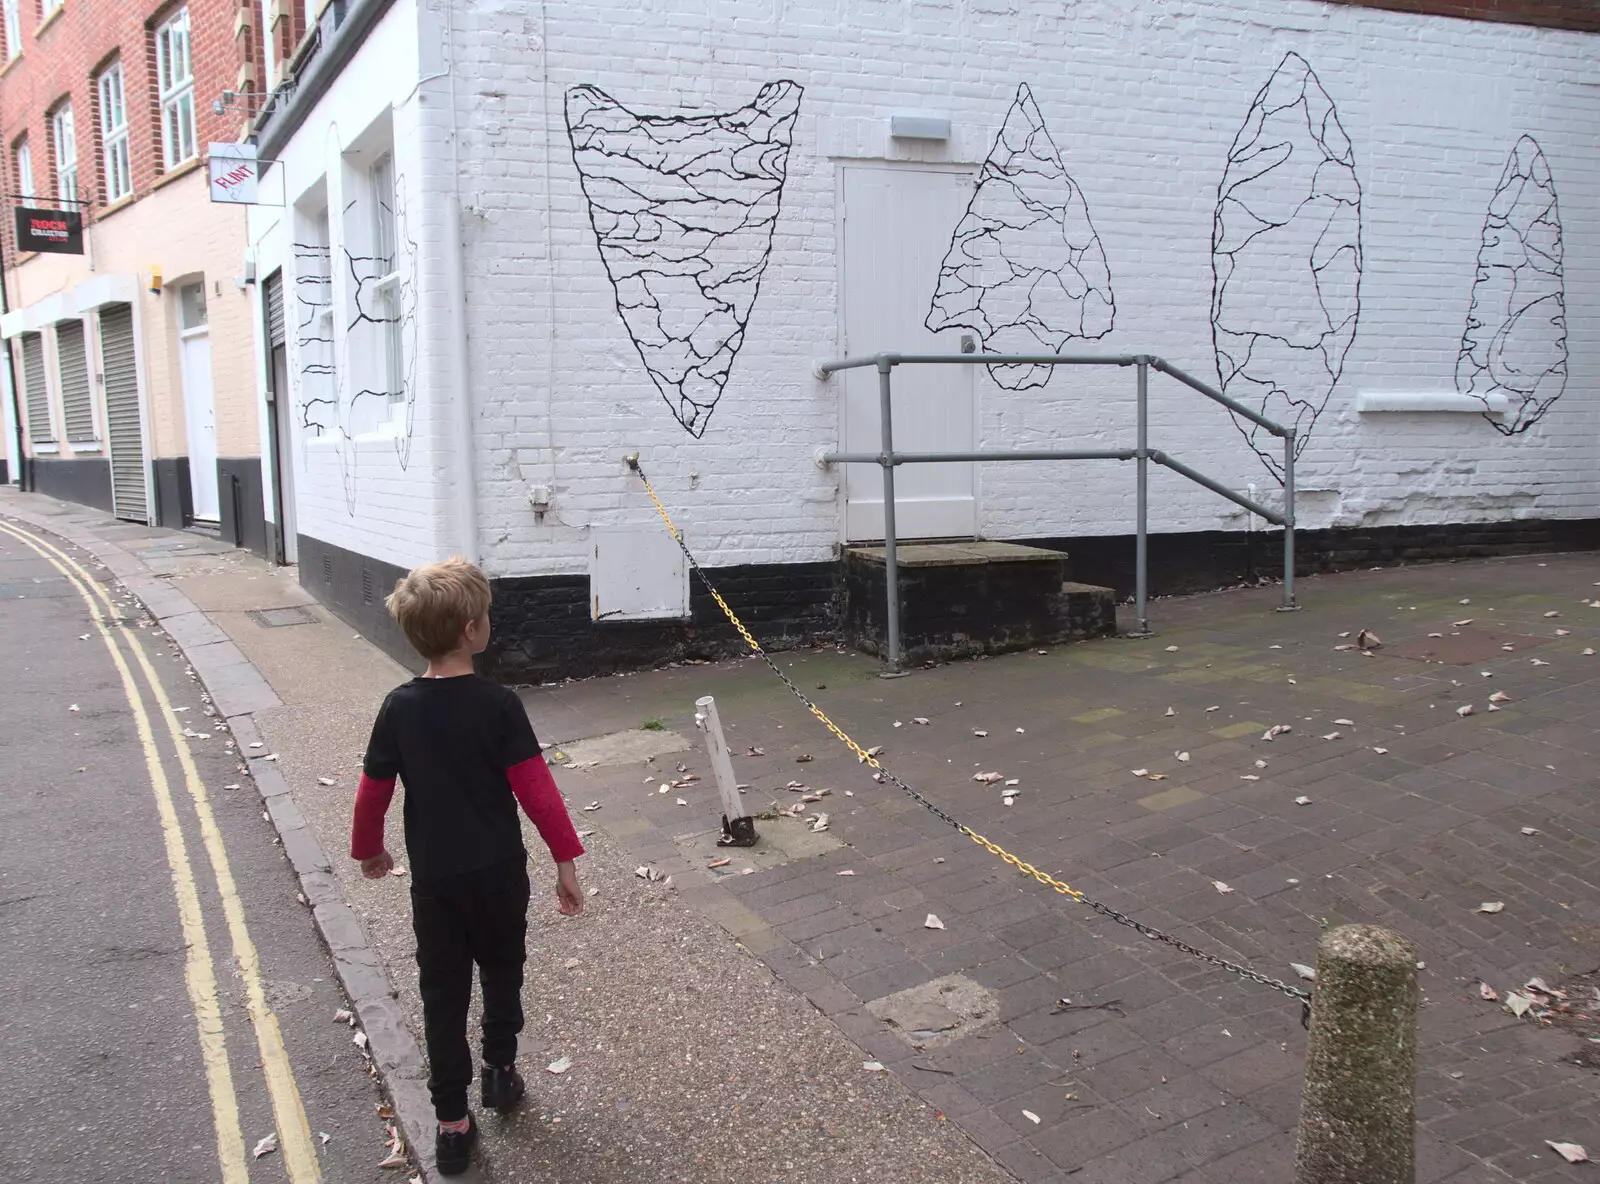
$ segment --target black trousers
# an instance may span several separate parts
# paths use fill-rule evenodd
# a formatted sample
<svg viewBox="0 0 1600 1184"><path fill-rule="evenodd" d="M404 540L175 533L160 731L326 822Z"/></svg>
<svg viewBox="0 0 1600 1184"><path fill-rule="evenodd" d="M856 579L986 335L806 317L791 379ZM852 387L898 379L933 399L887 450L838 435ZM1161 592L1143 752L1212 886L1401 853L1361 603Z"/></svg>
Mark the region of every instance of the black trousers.
<svg viewBox="0 0 1600 1184"><path fill-rule="evenodd" d="M430 1072L429 1086L438 1121L449 1122L465 1118L473 1067L467 1036L473 965L477 964L482 992L482 1055L485 1063L502 1066L513 1064L524 1019L521 996L524 974L526 926L530 887L524 856L491 867L411 887L425 1035Z"/></svg>

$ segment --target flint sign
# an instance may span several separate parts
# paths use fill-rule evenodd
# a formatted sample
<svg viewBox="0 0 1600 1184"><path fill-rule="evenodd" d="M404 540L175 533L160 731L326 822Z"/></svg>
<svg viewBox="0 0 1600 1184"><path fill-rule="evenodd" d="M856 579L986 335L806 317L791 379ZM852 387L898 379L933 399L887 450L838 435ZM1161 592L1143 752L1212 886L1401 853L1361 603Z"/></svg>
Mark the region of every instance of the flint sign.
<svg viewBox="0 0 1600 1184"><path fill-rule="evenodd" d="M64 253L80 255L84 253L82 238L82 218L79 212L44 208L16 207L15 212L15 227L18 252Z"/></svg>
<svg viewBox="0 0 1600 1184"><path fill-rule="evenodd" d="M208 146L208 157L210 200L215 203L240 204L259 204L259 164L253 145L233 143L213 143Z"/></svg>

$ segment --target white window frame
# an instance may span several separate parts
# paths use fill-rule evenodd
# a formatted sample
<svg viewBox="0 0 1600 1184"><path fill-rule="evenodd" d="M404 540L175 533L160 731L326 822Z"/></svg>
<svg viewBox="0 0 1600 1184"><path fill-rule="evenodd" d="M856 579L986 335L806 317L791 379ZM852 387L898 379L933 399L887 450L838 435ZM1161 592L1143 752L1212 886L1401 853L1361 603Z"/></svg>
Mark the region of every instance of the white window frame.
<svg viewBox="0 0 1600 1184"><path fill-rule="evenodd" d="M189 10L185 7L180 9L158 27L155 34L156 75L161 123L163 169L170 170L196 158L198 153L194 103L194 82L191 51Z"/></svg>
<svg viewBox="0 0 1600 1184"><path fill-rule="evenodd" d="M395 173L393 152L385 152L378 157L367 173L372 198L373 220L371 230L374 255L383 271L373 286L384 316L382 349L386 389L391 418L397 416L406 399L404 349L401 319L403 310L398 261L399 244L394 210L396 202Z"/></svg>
<svg viewBox="0 0 1600 1184"><path fill-rule="evenodd" d="M119 201L133 192L128 128L125 99L123 66L119 60L100 73L96 81L102 142L102 166L107 203Z"/></svg>
<svg viewBox="0 0 1600 1184"><path fill-rule="evenodd" d="M0 5L0 11L3 11L4 34L6 43L6 56L8 61L13 60L22 53L22 41L20 23L20 0L4 0Z"/></svg>
<svg viewBox="0 0 1600 1184"><path fill-rule="evenodd" d="M40 16L41 22L47 19L64 6L65 0L39 0Z"/></svg>
<svg viewBox="0 0 1600 1184"><path fill-rule="evenodd" d="M51 116L52 145L54 157L55 190L56 198L64 203L76 203L79 193L76 149L75 120L72 102L68 100L57 108Z"/></svg>
<svg viewBox="0 0 1600 1184"><path fill-rule="evenodd" d="M29 200L37 199L37 190L31 152L31 141L25 135L13 147L13 164L20 197Z"/></svg>

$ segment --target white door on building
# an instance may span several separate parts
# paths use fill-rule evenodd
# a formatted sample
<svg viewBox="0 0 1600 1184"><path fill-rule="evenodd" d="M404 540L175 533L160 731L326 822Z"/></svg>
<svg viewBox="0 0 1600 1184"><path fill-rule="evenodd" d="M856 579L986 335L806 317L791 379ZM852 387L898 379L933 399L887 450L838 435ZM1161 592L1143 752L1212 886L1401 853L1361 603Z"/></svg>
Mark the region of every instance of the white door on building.
<svg viewBox="0 0 1600 1184"><path fill-rule="evenodd" d="M193 517L198 520L216 522L219 518L216 427L212 383L211 356L204 284L196 283L180 289L180 354L189 454L189 475Z"/></svg>
<svg viewBox="0 0 1600 1184"><path fill-rule="evenodd" d="M931 333L924 325L943 258L973 192L971 173L911 166L854 164L843 166L842 332L848 356L887 352L958 353L961 332ZM967 451L977 446L973 366L901 366L893 369L892 429L895 451ZM976 477L973 463L903 465L896 468L896 533L899 538L974 537L977 532ZM844 399L843 450L860 454L881 448L879 377L874 367L839 374ZM846 538L873 541L885 537L881 469L868 464L846 467Z"/></svg>

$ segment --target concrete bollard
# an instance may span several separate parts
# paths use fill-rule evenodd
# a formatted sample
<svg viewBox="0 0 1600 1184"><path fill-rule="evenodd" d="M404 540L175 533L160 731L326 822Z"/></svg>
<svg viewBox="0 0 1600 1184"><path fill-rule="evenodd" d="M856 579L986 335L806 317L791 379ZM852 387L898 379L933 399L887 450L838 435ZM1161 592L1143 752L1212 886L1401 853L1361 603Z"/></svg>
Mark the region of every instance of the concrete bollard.
<svg viewBox="0 0 1600 1184"><path fill-rule="evenodd" d="M754 818L749 815L738 792L729 750L723 732L713 696L703 696L696 701L696 724L705 731L709 757L723 807L721 836L717 845L746 847L755 845L758 840Z"/></svg>
<svg viewBox="0 0 1600 1184"><path fill-rule="evenodd" d="M1295 1184L1415 1184L1415 1075L1417 1006L1416 950L1404 936L1374 925L1346 925L1327 933L1319 944L1316 991L1313 1000L1297 1146Z"/></svg>

